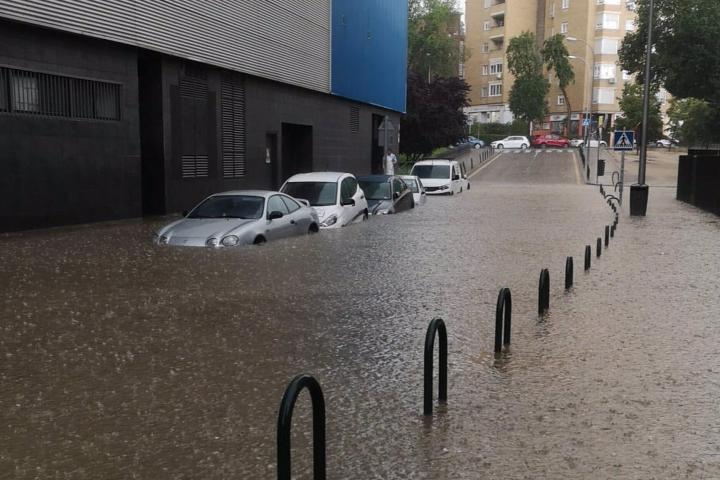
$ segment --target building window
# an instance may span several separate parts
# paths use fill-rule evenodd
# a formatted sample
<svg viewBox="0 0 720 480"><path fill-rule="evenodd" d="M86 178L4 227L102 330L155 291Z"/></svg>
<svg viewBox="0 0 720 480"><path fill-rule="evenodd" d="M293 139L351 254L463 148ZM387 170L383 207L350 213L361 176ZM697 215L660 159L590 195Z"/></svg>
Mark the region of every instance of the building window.
<svg viewBox="0 0 720 480"><path fill-rule="evenodd" d="M486 31L490 30L490 21L484 21L484 30Z"/></svg>
<svg viewBox="0 0 720 480"><path fill-rule="evenodd" d="M602 63L594 65L594 79L615 79L616 75L616 64L609 64Z"/></svg>
<svg viewBox="0 0 720 480"><path fill-rule="evenodd" d="M68 118L102 120L120 120L120 85L111 83L48 74L30 71L0 67L0 112L19 114L47 115Z"/></svg>
<svg viewBox="0 0 720 480"><path fill-rule="evenodd" d="M488 75L488 65L482 65L482 75Z"/></svg>
<svg viewBox="0 0 720 480"><path fill-rule="evenodd" d="M38 78L29 72L16 71L11 76L11 88L12 110L16 112L21 112L34 113L40 111L39 98Z"/></svg>
<svg viewBox="0 0 720 480"><path fill-rule="evenodd" d="M634 20L630 19L631 20L626 20L626 24L625 25L626 31L631 32L636 30L636 28Z"/></svg>
<svg viewBox="0 0 720 480"><path fill-rule="evenodd" d="M486 87L482 87L481 90L481 97L487 97L488 95L488 88Z"/></svg>
<svg viewBox="0 0 720 480"><path fill-rule="evenodd" d="M501 63L491 63L489 68L490 74L498 74L502 73L503 69L503 64Z"/></svg>
<svg viewBox="0 0 720 480"><path fill-rule="evenodd" d="M558 95L557 98L557 104L558 106L562 106L565 105L565 97L562 95Z"/></svg>
<svg viewBox="0 0 720 480"><path fill-rule="evenodd" d="M614 104L616 99L615 98L615 88L593 88L593 98L592 100L594 104Z"/></svg>
<svg viewBox="0 0 720 480"><path fill-rule="evenodd" d="M562 22L561 25L560 32L561 34L565 34L568 33L568 22Z"/></svg>
<svg viewBox="0 0 720 480"><path fill-rule="evenodd" d="M570 0L562 0L561 7L563 9L568 9L569 7Z"/></svg>
<svg viewBox="0 0 720 480"><path fill-rule="evenodd" d="M489 96L493 97L494 96L501 96L502 94L502 84L491 84L489 87Z"/></svg>
<svg viewBox="0 0 720 480"><path fill-rule="evenodd" d="M596 29L605 29L616 30L620 28L620 18L619 14L615 13L611 13L603 12L605 13L598 14L596 18Z"/></svg>
<svg viewBox="0 0 720 480"><path fill-rule="evenodd" d="M595 54L618 54L619 39L603 38L600 39L596 39L595 46Z"/></svg>
<svg viewBox="0 0 720 480"><path fill-rule="evenodd" d="M488 53L489 51L489 43L486 42L481 45L481 53Z"/></svg>

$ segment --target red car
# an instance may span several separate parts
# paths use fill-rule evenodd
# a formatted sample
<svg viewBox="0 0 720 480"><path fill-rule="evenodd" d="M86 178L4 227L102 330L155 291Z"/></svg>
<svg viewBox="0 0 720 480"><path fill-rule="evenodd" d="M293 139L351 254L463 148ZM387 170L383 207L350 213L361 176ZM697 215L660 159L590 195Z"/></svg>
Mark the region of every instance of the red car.
<svg viewBox="0 0 720 480"><path fill-rule="evenodd" d="M542 135L538 135L533 137L532 142L532 146L538 148L550 147L559 148L567 148L571 145L568 139L559 135L553 134L544 134Z"/></svg>

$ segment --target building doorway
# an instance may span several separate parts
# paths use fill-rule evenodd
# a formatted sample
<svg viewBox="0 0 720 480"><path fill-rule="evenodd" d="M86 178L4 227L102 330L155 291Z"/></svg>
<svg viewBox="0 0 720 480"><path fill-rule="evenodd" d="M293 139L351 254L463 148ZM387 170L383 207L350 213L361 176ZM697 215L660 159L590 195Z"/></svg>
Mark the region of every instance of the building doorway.
<svg viewBox="0 0 720 480"><path fill-rule="evenodd" d="M165 169L162 122L163 117L162 106L162 82L161 61L159 55L147 53L141 55L138 61L139 93L139 110L141 153L142 201L142 215L157 215L166 213L165 184Z"/></svg>
<svg viewBox="0 0 720 480"><path fill-rule="evenodd" d="M312 126L296 124L282 123L282 162L276 180L278 188L290 176L300 173L311 172L313 169L313 130Z"/></svg>

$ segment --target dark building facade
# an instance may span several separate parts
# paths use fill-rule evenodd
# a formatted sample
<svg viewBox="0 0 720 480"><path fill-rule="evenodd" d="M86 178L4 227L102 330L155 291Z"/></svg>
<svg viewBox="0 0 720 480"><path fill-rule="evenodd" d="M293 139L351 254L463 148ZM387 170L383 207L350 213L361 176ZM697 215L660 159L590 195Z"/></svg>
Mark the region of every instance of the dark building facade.
<svg viewBox="0 0 720 480"><path fill-rule="evenodd" d="M285 12L289 23L297 14L316 22L302 48L319 53L315 58L302 59L302 52L276 53L277 46L258 47L258 54L233 57L207 45L194 52L192 38L179 37L175 43L161 43L152 36L137 32L114 36L120 27L101 29L102 17L91 19L95 29L57 20L57 26L36 20L29 13L51 2L24 0L22 10L7 6L14 2L0 1L0 169L0 231L6 231L170 213L187 209L211 193L241 188L277 188L290 175L304 171L333 170L363 174L382 168L381 124L386 117L395 126L404 107L404 67L380 81L373 76L374 86L344 81L342 93L332 92L331 56L346 54L331 46L330 0L304 0L308 12ZM366 24L373 15L385 19L381 2L374 12L364 11L355 19ZM69 0L55 13L58 18L76 3L80 0ZM359 76L366 75L362 62L342 68L354 68ZM116 10L136 2L113 0ZM393 9L406 11L407 2L394 2ZM405 36L407 27L401 24L396 35ZM205 28L213 28L218 19L209 19ZM344 46L352 45L354 39L345 35ZM404 56L406 45L393 47ZM383 63L375 58L373 70ZM237 41L230 34L225 43ZM256 25L248 24L245 30L252 31ZM370 51L381 46L365 45ZM294 61L299 67L289 73Z"/></svg>

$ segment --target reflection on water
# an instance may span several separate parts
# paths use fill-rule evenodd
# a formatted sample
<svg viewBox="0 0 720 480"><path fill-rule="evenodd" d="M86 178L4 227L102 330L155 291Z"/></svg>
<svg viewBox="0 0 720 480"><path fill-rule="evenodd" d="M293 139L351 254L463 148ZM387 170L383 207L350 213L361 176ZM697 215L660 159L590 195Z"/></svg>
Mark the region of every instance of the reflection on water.
<svg viewBox="0 0 720 480"><path fill-rule="evenodd" d="M161 248L150 243L151 233L165 221L133 221L3 236L0 240L0 375L1 387L0 479L149 479L270 479L275 477L275 429L280 398L289 380L302 371L314 374L323 385L327 402L329 479L612 478L706 478L720 475L720 424L716 410L720 389L720 307L717 295L720 235L711 217L674 202L671 192L654 192L648 218L622 221L609 248L587 276L577 270L574 291L564 293L560 278L568 254L580 265L584 246L594 240L613 216L593 189L571 186L477 185L457 198L431 198L426 206L395 216L381 217L341 230L254 247L221 250ZM446 319L449 336L449 402L430 421L422 416L422 357L426 325L435 315ZM297 403L293 436L294 475L311 478L310 400L304 392ZM501 286L513 289L513 340L509 351L496 358L492 354L495 302ZM551 311L541 322L535 315L538 273L546 267L551 269Z"/></svg>

